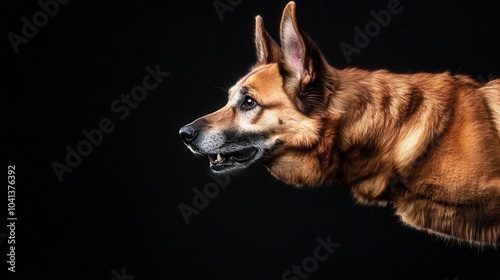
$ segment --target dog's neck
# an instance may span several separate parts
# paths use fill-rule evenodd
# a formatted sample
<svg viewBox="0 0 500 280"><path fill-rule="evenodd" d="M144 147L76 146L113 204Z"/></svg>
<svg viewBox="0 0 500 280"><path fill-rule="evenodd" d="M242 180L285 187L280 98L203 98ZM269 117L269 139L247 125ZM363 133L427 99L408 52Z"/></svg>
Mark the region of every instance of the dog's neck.
<svg viewBox="0 0 500 280"><path fill-rule="evenodd" d="M318 186L329 185L336 181L349 183L368 176L377 176L381 171L378 166L373 166L372 162L379 163L378 159L374 160L373 156L380 145L376 134L382 132L365 126L366 122L368 104L373 102L373 91L381 90L375 87L369 89L367 85L373 78L373 72L357 69L348 69L340 70L330 67L327 72L329 84L325 87L333 90L328 93L327 108L322 114L323 127L319 129L320 133L319 141L311 148L294 151L288 151L276 161L266 165L270 172L278 179L295 186ZM386 118L391 118L390 113ZM386 82L380 81L381 85Z"/></svg>

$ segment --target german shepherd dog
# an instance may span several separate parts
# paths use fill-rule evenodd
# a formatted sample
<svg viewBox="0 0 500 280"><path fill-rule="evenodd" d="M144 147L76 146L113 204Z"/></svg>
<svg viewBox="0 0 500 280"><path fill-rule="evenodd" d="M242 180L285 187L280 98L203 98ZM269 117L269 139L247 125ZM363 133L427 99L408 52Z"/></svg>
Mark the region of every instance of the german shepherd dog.
<svg viewBox="0 0 500 280"><path fill-rule="evenodd" d="M260 16L256 16L255 37L257 61L248 74L239 80L229 91L228 103L217 111L200 118L180 129L181 139L194 154L207 155L213 172L231 172L261 163L278 179L296 187L329 185L337 181L347 184L358 202L369 205L391 205L405 225L453 240L479 246L483 245L496 247L500 245L500 78L483 84L463 75L421 73L413 74L395 74L384 70L338 69L329 65L316 45L298 26L295 13L295 3L291 2L284 8L280 28L281 47L267 34Z"/></svg>

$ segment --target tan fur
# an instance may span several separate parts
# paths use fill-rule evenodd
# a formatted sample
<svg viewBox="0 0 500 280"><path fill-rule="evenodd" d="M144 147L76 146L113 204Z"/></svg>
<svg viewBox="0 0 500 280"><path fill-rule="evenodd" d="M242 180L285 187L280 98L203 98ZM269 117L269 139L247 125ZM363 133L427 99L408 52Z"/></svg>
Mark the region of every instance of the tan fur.
<svg viewBox="0 0 500 280"><path fill-rule="evenodd" d="M268 149L264 164L275 177L297 187L329 185L336 181L342 181L351 187L353 196L361 203L369 205L393 205L397 214L406 225L448 238L473 244L499 246L500 242L500 79L482 84L466 76L441 73L395 74L385 70L369 71L354 68L339 70L328 65L315 45L298 27L295 16L295 4L291 1L283 11L281 52L264 29L260 17L256 18L256 41L258 62L250 72L255 72L241 80L230 90L229 105L239 89L247 86L252 97L264 107L258 116L231 112L230 106L208 117L213 126L225 128L238 126L241 130L268 134L266 145ZM322 84L320 93L316 88L307 88L314 83Z"/></svg>

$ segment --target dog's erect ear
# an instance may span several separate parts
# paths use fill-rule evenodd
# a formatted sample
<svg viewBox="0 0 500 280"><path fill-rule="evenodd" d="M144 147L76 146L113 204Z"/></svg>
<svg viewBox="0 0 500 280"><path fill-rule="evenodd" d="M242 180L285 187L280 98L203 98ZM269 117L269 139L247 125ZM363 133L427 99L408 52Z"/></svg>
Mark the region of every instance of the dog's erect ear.
<svg viewBox="0 0 500 280"><path fill-rule="evenodd" d="M258 64L277 63L279 60L279 54L280 50L277 44L270 36L266 30L265 30L262 18L258 15L255 19L255 41L257 58Z"/></svg>
<svg viewBox="0 0 500 280"><path fill-rule="evenodd" d="M300 76L302 75L305 70L305 56L306 46L303 37L298 29L295 13L295 2L289 2L283 12L280 29L280 35L283 54L282 62L289 70Z"/></svg>
<svg viewBox="0 0 500 280"><path fill-rule="evenodd" d="M295 3L292 1L288 3L283 12L280 29L281 45L282 52L280 58L279 66L288 91L295 93L300 101L299 108L305 113L324 108L326 100L324 87L327 85L322 79L326 78L324 74L326 72L327 64L319 49L313 41L298 28L295 12Z"/></svg>

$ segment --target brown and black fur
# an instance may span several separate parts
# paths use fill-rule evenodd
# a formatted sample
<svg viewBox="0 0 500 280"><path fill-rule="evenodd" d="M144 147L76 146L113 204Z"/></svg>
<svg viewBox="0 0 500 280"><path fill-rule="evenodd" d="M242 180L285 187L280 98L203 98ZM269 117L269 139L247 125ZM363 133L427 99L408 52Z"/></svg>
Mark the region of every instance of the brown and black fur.
<svg viewBox="0 0 500 280"><path fill-rule="evenodd" d="M281 48L277 45L264 29L261 17L256 17L256 42L258 62L229 92L229 102L225 107L194 122L200 134L215 130L223 134L230 130L237 135L261 135L262 139L258 139L259 159L276 178L294 186L325 186L339 180L349 185L356 200L367 205L393 205L397 214L406 225L454 240L476 245L500 246L500 79L483 84L463 75L419 73L415 74L395 74L385 70L369 71L358 69L337 69L329 65L313 41L299 29L295 15L295 4L291 1L284 10L281 23ZM234 100L241 94L248 94L260 104L256 111L240 112ZM203 141L187 144L194 152L207 154ZM248 144L252 137L240 140ZM232 144L239 139L231 139Z"/></svg>

